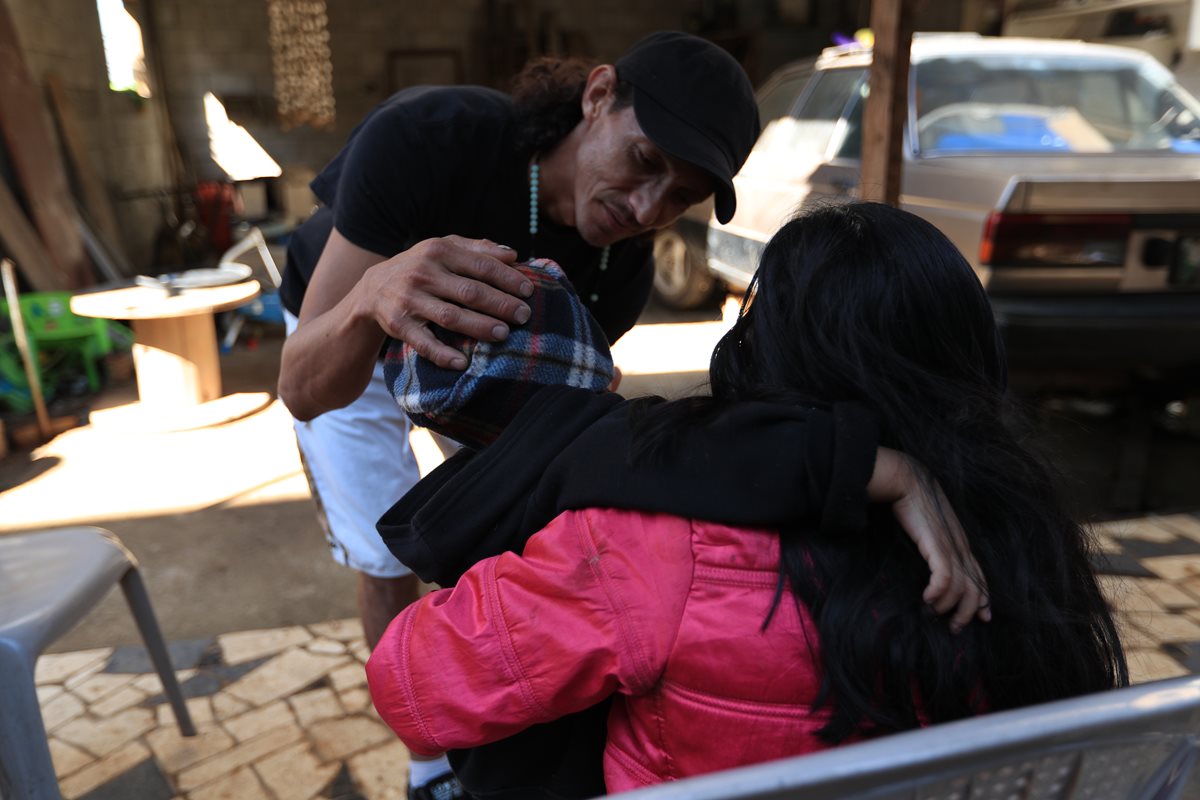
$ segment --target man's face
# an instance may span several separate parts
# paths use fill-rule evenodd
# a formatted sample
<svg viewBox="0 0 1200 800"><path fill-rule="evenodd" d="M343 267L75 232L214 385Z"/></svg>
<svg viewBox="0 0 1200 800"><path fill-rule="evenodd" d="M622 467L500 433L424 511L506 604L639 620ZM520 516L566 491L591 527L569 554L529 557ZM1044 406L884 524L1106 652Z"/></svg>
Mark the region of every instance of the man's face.
<svg viewBox="0 0 1200 800"><path fill-rule="evenodd" d="M585 240L594 246L602 246L671 225L688 207L703 202L713 191L713 178L698 167L665 154L645 135L638 123L632 106L612 110L610 98L589 123L576 156L573 201L574 226Z"/></svg>

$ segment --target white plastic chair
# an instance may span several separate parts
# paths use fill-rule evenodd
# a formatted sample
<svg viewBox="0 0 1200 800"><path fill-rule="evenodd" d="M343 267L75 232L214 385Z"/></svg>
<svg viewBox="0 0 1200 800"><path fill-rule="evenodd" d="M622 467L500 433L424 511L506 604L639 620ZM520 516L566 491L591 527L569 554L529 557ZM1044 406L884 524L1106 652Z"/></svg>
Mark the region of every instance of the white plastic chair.
<svg viewBox="0 0 1200 800"><path fill-rule="evenodd" d="M282 278L268 245L260 229L256 227L251 227L244 237L226 251L219 260L219 265L223 266L234 263L246 263L238 259L252 250L256 252L270 284L264 288L279 288ZM253 268L253 264L248 265Z"/></svg>
<svg viewBox="0 0 1200 800"><path fill-rule="evenodd" d="M0 535L0 796L9 800L43 800L60 797L35 686L35 664L42 651L90 612L115 583L120 583L183 736L195 736L195 730L134 557L111 532L95 527L75 527L28 534Z"/></svg>
<svg viewBox="0 0 1200 800"><path fill-rule="evenodd" d="M228 351L235 345L246 320L259 321L280 325L284 324L278 292L282 277L260 228L253 227L245 236L222 255L219 261L220 267L236 263L246 264L241 258L251 251L256 251L262 270L254 270L256 277L264 270L269 283L259 279L263 293L249 304L233 310L229 325L221 342L221 350ZM248 264L253 270L254 264Z"/></svg>
<svg viewBox="0 0 1200 800"><path fill-rule="evenodd" d="M1200 750L1200 677L1189 676L959 721L822 752L613 795L622 800L830 800L848 798L883 800L1162 800L1197 796L1197 787L1187 785Z"/></svg>

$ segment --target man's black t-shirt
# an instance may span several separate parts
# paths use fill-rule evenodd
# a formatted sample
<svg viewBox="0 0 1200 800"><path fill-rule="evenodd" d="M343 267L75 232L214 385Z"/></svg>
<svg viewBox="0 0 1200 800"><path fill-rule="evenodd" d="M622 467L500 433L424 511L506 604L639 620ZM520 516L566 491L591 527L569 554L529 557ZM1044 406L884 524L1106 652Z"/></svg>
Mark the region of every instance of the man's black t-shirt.
<svg viewBox="0 0 1200 800"><path fill-rule="evenodd" d="M522 260L534 255L553 259L561 265L611 342L634 325L649 295L653 272L649 242L629 240L612 246L606 271L599 270L601 250L587 244L575 230L541 220L536 238L530 235L528 165L532 153L517 147L515 110L510 96L483 87L457 87L415 87L401 91L372 111L354 130L346 146L310 185L323 206L293 234L280 295L285 307L296 315L316 264L333 227L355 245L388 258L426 239L450 235L489 240L515 248Z"/></svg>

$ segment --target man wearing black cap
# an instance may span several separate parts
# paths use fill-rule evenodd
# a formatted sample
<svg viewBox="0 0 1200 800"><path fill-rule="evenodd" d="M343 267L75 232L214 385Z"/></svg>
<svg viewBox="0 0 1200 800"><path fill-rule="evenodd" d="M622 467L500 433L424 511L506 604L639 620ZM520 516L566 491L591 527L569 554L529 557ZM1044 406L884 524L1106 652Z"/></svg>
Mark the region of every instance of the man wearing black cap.
<svg viewBox="0 0 1200 800"><path fill-rule="evenodd" d="M734 58L706 40L680 33L656 33L638 43L615 63L585 69L573 63L544 60L528 67L512 96L479 87L416 87L402 91L374 110L355 130L348 144L311 185L323 205L292 237L281 295L292 320L281 366L279 394L296 419L297 436L326 516L334 557L361 572L359 599L367 643L373 646L390 620L417 596L418 582L380 543L373 523L418 477L407 439L407 422L388 394L378 359L388 339L400 339L443 367L466 367L462 353L439 342L428 327L432 323L482 341L498 341L529 318L530 282L511 264L535 256L557 260L611 342L633 326L648 297L654 272L649 235L675 221L689 207L713 196L718 219L731 219L736 203L732 182L758 136L758 116L750 82ZM411 797L459 797L443 779L422 780L446 767L413 761Z"/></svg>

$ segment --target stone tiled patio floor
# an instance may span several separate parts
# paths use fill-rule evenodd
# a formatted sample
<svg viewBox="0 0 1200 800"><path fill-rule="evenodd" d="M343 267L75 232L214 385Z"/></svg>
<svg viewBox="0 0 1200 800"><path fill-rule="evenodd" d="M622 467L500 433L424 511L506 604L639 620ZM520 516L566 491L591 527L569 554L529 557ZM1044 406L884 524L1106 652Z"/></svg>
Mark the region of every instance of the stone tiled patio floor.
<svg viewBox="0 0 1200 800"><path fill-rule="evenodd" d="M100 649L42 656L37 665L37 684L55 766L64 798L119 800L249 800L325 798L378 800L403 797L408 759L407 752L375 714L366 689L363 666L367 653L358 621L347 620L287 628L229 633L213 639L173 643L171 650L198 736L181 738L159 682L141 648Z"/></svg>
<svg viewBox="0 0 1200 800"><path fill-rule="evenodd" d="M362 667L367 654L358 623L347 620L304 626L223 634L215 639L175 643L171 648L199 735L181 739L145 655L137 648L102 649L44 656L38 662L37 681L55 765L65 798L161 800L303 800L321 798L378 800L403 797L408 758L405 749L373 713ZM1106 591L1118 615L1135 683L1200 672L1200 517L1180 514L1106 523L1096 528L1105 557L1098 567Z"/></svg>

